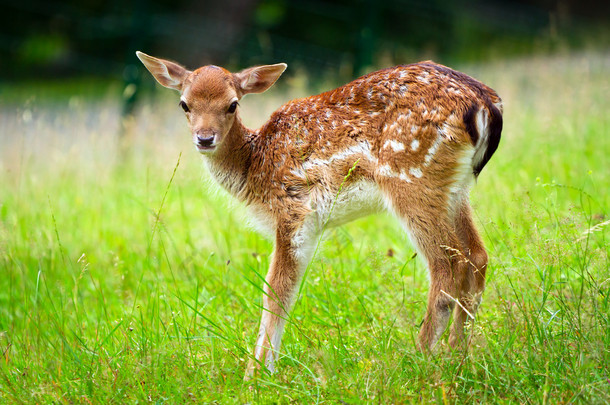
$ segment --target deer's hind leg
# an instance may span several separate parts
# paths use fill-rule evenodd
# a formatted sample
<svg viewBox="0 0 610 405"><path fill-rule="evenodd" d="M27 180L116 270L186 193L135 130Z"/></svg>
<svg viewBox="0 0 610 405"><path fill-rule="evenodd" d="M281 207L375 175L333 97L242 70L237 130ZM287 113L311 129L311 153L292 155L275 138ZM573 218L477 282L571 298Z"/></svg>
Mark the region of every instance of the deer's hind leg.
<svg viewBox="0 0 610 405"><path fill-rule="evenodd" d="M466 273L459 291L459 305L455 307L454 321L451 328L449 342L454 348L465 343L464 334L464 326L469 320L473 321L480 303L485 284L485 275L488 261L488 257L481 238L475 226L467 196L465 196L458 201L454 218L455 229L462 246L463 255L462 259L466 265Z"/></svg>
<svg viewBox="0 0 610 405"><path fill-rule="evenodd" d="M426 314L418 336L419 346L422 350L430 350L434 348L446 328L456 303L458 294L466 276L466 266L460 255L461 249L461 244L454 225L453 220L447 208L448 200L444 187L406 188L397 183L391 184L386 183L384 189L394 213L400 218L416 248L426 262L430 276L430 284Z"/></svg>

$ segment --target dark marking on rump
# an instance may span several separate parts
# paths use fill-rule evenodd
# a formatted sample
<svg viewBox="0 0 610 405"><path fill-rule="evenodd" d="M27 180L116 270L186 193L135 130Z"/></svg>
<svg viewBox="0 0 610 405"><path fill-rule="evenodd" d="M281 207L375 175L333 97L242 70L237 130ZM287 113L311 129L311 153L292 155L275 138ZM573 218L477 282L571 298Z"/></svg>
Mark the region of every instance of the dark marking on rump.
<svg viewBox="0 0 610 405"><path fill-rule="evenodd" d="M425 62L420 65L437 71L450 77L459 82L464 84L478 95L486 104L480 108L485 108L489 111L490 117L490 121L487 130L488 132L486 145L482 145L485 149L483 157L473 168L473 174L477 177L495 152L499 144L503 125L502 112L494 105L490 96L495 95L493 90L475 79L461 72L456 71L445 66L436 64L432 62ZM467 133L468 133L473 144L476 145L476 143L483 134L479 134L476 124L476 115L479 109L477 105L471 105L464 114L463 118Z"/></svg>
<svg viewBox="0 0 610 405"><path fill-rule="evenodd" d="M477 106L473 104L468 108L464 114L463 119L466 129L466 133L467 131L472 143L474 147L478 140L480 135L477 129L475 120L476 120L475 116L478 111Z"/></svg>
<svg viewBox="0 0 610 405"><path fill-rule="evenodd" d="M487 146L482 159L473 169L473 172L476 178L495 152L499 144L503 125L503 118L499 109L493 103L488 103L487 107L490 113L490 122L488 128Z"/></svg>

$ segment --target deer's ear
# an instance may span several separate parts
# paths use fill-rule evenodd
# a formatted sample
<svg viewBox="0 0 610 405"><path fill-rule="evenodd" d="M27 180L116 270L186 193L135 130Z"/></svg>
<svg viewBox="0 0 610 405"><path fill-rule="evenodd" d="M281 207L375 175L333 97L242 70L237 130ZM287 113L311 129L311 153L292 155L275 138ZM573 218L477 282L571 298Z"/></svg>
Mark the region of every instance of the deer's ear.
<svg viewBox="0 0 610 405"><path fill-rule="evenodd" d="M265 91L273 85L285 70L288 66L284 63L279 63L279 64L259 66L246 69L239 73L234 74L238 88L240 89L243 95L250 93L261 93Z"/></svg>
<svg viewBox="0 0 610 405"><path fill-rule="evenodd" d="M169 61L152 57L137 50L136 55L148 70L159 83L165 87L176 90L181 91L185 79L191 72L180 65L176 63Z"/></svg>

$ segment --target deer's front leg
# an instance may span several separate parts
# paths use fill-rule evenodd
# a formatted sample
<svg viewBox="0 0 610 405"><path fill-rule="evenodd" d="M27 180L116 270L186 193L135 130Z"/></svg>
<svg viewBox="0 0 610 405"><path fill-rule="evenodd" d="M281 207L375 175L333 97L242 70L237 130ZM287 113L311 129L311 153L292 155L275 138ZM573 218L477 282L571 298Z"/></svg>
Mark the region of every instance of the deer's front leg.
<svg viewBox="0 0 610 405"><path fill-rule="evenodd" d="M303 223L298 226L284 226L277 229L275 247L269 271L266 277L263 300L263 311L257 340L254 351L254 359L249 362L245 378L246 380L252 377L264 365L270 372L274 372L275 362L278 358L282 335L290 310L294 301L299 282L311 258L315 241L315 233Z"/></svg>

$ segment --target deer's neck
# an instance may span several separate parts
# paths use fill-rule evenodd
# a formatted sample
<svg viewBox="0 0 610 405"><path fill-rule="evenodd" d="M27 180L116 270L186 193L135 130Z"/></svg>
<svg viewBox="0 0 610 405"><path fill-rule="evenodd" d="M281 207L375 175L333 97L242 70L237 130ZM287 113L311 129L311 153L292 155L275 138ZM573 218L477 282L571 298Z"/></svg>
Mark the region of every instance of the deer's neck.
<svg viewBox="0 0 610 405"><path fill-rule="evenodd" d="M214 154L208 157L207 162L211 173L218 183L232 195L239 198L241 193L244 189L247 179L248 170L252 156L252 147L251 143L255 132L247 128L242 124L237 116L234 123L225 139Z"/></svg>

